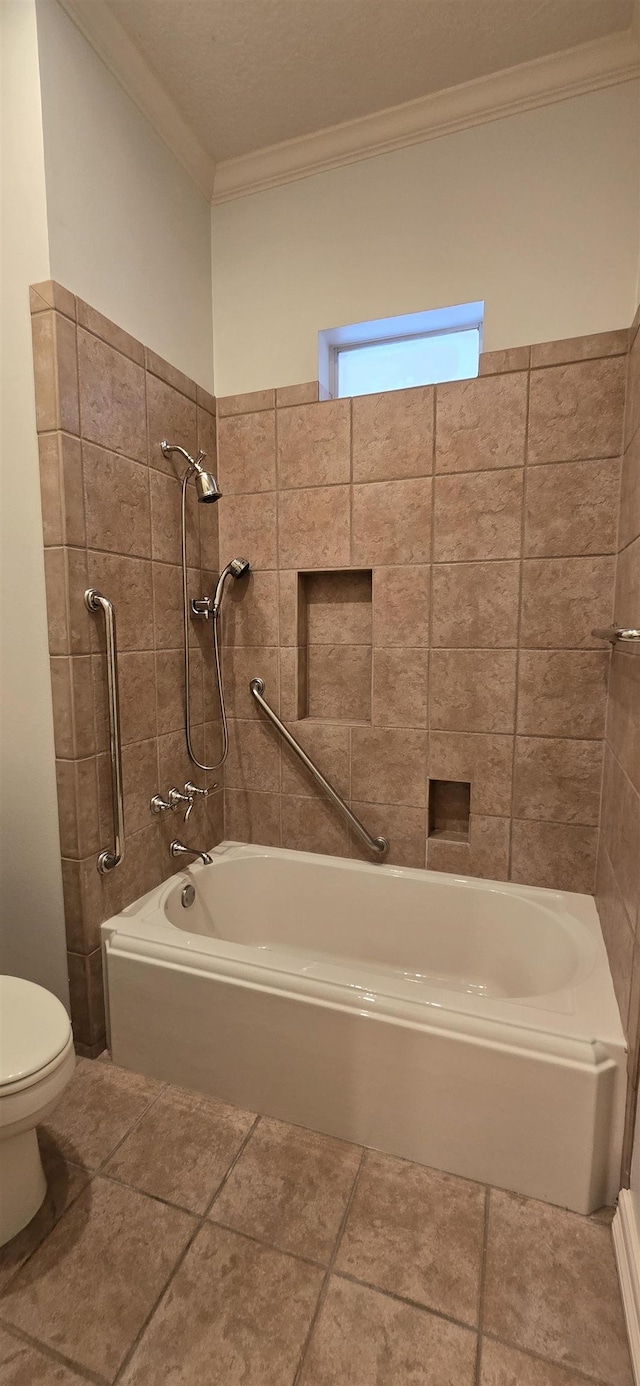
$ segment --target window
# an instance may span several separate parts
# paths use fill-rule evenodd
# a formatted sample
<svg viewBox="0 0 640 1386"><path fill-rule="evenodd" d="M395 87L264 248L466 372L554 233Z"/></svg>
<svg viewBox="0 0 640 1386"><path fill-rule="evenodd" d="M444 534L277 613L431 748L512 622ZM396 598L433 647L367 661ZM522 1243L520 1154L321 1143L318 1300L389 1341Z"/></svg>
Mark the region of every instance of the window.
<svg viewBox="0 0 640 1386"><path fill-rule="evenodd" d="M319 334L319 380L332 397L344 397L474 377L478 375L484 304L478 302L326 330Z"/></svg>

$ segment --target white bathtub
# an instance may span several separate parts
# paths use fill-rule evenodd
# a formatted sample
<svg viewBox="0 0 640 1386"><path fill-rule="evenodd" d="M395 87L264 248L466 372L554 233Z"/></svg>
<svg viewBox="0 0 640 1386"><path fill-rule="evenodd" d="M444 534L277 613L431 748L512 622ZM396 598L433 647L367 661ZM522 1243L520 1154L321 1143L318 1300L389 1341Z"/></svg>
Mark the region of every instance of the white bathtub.
<svg viewBox="0 0 640 1386"><path fill-rule="evenodd" d="M182 871L102 926L110 1043L116 1063L272 1116L587 1213L617 1194L624 1105L625 1045L594 902L590 897L409 869L375 866L293 851L226 843L215 849L213 864ZM187 909L180 901L185 885L195 886L195 902Z"/></svg>

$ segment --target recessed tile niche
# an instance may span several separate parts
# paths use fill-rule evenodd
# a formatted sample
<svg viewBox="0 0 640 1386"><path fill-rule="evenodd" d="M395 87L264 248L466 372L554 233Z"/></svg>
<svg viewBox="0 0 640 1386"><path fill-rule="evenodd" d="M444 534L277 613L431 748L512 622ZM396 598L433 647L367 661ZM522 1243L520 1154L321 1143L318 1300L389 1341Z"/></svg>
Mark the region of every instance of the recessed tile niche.
<svg viewBox="0 0 640 1386"><path fill-rule="evenodd" d="M433 838L441 838L456 842L469 842L470 806L470 782L429 779L429 816L428 837Z"/></svg>
<svg viewBox="0 0 640 1386"><path fill-rule="evenodd" d="M299 681L299 717L330 721L371 722L372 616L372 570L299 572L298 607L298 644L301 669Z"/></svg>

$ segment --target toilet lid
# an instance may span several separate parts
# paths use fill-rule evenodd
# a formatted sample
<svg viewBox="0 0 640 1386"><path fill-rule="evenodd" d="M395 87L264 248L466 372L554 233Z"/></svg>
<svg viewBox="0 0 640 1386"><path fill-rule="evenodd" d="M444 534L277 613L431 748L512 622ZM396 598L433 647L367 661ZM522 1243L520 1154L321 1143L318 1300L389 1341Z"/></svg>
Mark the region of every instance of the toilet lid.
<svg viewBox="0 0 640 1386"><path fill-rule="evenodd" d="M71 1031L68 1015L62 1004L56 997L40 986L20 978L2 975L0 979L0 1087L26 1079L52 1062L68 1043Z"/></svg>

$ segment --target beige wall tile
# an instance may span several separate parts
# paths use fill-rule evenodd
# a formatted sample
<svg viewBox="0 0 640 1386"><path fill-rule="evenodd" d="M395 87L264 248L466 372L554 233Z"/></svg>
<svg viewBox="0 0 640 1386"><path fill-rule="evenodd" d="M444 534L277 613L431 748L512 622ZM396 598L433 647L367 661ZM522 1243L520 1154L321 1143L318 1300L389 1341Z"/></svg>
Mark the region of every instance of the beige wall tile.
<svg viewBox="0 0 640 1386"><path fill-rule="evenodd" d="M383 805L353 801L351 805L352 810L373 837L384 835L391 844L382 864L424 869L426 862L426 814L423 808L387 804ZM378 861L353 832L351 838L351 854L354 858L369 862Z"/></svg>
<svg viewBox="0 0 640 1386"><path fill-rule="evenodd" d="M230 496L225 498L224 507L219 519L220 566L224 566L234 556L248 557L253 570L276 568L277 564L276 539L276 497L274 492L256 495Z"/></svg>
<svg viewBox="0 0 640 1386"><path fill-rule="evenodd" d="M495 647L511 647L517 645L520 583L520 562L491 562L481 563L435 564L433 570L432 609L432 627L431 640L433 645L450 648Z"/></svg>
<svg viewBox="0 0 640 1386"><path fill-rule="evenodd" d="M61 852L63 856L74 859L82 859L98 851L99 843L98 788L96 757L90 757L82 760L57 760L56 765Z"/></svg>
<svg viewBox="0 0 640 1386"><path fill-rule="evenodd" d="M280 569L277 580L279 595L279 640L281 646L295 646L302 641L306 641L306 601L302 603L298 572Z"/></svg>
<svg viewBox="0 0 640 1386"><path fill-rule="evenodd" d="M607 739L619 762L636 789L640 794L640 659L617 646L612 653L607 711Z"/></svg>
<svg viewBox="0 0 640 1386"><path fill-rule="evenodd" d="M350 844L349 833L346 822L336 808L323 797L281 795L281 820L282 846L293 850L314 852L345 857L349 855Z"/></svg>
<svg viewBox="0 0 640 1386"><path fill-rule="evenodd" d="M66 569L65 554L63 548L47 548L44 554L44 563L47 609L49 651L53 655L61 655L69 652L69 644L66 595Z"/></svg>
<svg viewBox="0 0 640 1386"><path fill-rule="evenodd" d="M637 846L640 841L640 797L628 779L615 757L607 746L605 753L605 770L603 782L601 821L602 844L608 855L627 914L631 927L637 927L640 898L640 853Z"/></svg>
<svg viewBox="0 0 640 1386"><path fill-rule="evenodd" d="M521 466L524 460L527 398L527 374L522 372L441 384L437 388L436 411L436 472L462 472Z"/></svg>
<svg viewBox="0 0 640 1386"><path fill-rule="evenodd" d="M119 674L121 729L123 743L143 740L156 735L156 676L155 657L152 650L138 651L122 651L119 655ZM106 677L106 660L104 655L94 655L92 660L97 749L107 752L109 745L108 700ZM180 670L180 695L182 695Z"/></svg>
<svg viewBox="0 0 640 1386"><path fill-rule="evenodd" d="M589 739L602 737L604 730L609 654L605 651L554 650L521 651L519 665L518 732L523 735L538 735L576 737Z"/></svg>
<svg viewBox="0 0 640 1386"><path fill-rule="evenodd" d="M77 436L79 430L78 377L75 324L57 312L42 312L32 317L32 332L36 402L36 420L38 433L59 428Z"/></svg>
<svg viewBox="0 0 640 1386"><path fill-rule="evenodd" d="M513 818L511 880L552 889L590 893L594 890L598 830L594 827L547 822L523 821Z"/></svg>
<svg viewBox="0 0 640 1386"><path fill-rule="evenodd" d="M307 646L307 717L359 722L371 720L371 647L366 645L318 645Z"/></svg>
<svg viewBox="0 0 640 1386"><path fill-rule="evenodd" d="M279 651L280 686L280 716L287 722L306 716L307 700L307 646L303 648L281 647Z"/></svg>
<svg viewBox="0 0 640 1386"><path fill-rule="evenodd" d="M471 786L471 808L474 816L509 816L511 811L513 750L513 739L512 735L431 731L429 739L429 774L432 779L467 781Z"/></svg>
<svg viewBox="0 0 640 1386"><path fill-rule="evenodd" d="M256 677L262 678L266 686L266 697L276 713L280 711L278 649L274 647L258 646L242 646L225 650L223 665L223 682L228 714L237 718L264 718L249 690L249 681Z"/></svg>
<svg viewBox="0 0 640 1386"><path fill-rule="evenodd" d="M216 402L218 418L263 410L273 409L275 405L275 390L270 389L223 397L219 397Z"/></svg>
<svg viewBox="0 0 640 1386"><path fill-rule="evenodd" d="M376 647L373 652L372 721L377 726L427 727L428 677L428 651L421 648L386 648Z"/></svg>
<svg viewBox="0 0 640 1386"><path fill-rule="evenodd" d="M602 742L571 739L547 738L537 736L532 738L516 737L514 792L513 812L516 817L597 826L598 822L602 776Z"/></svg>
<svg viewBox="0 0 640 1386"><path fill-rule="evenodd" d="M55 753L58 758L71 759L74 755L74 742L73 705L70 671L71 662L68 656L52 656L50 661Z"/></svg>
<svg viewBox="0 0 640 1386"><path fill-rule="evenodd" d="M148 472L151 513L151 547L154 560L175 564L181 562L181 486L177 480L153 469ZM189 566L198 567L200 562L200 551L199 508L194 489L188 486L186 500L187 559Z"/></svg>
<svg viewBox="0 0 640 1386"><path fill-rule="evenodd" d="M225 787L231 789L257 790L268 793L278 793L280 788L280 742L275 731L263 722L248 721L229 720L229 754L225 769Z"/></svg>
<svg viewBox="0 0 640 1386"><path fill-rule="evenodd" d="M308 644L371 644L372 626L372 582L370 572L347 571L338 573L309 573L301 575L303 613L299 629L299 639L302 644L305 630Z"/></svg>
<svg viewBox="0 0 640 1386"><path fill-rule="evenodd" d="M221 622L222 643L226 645L240 646L257 645L278 645L278 575L272 571L252 571L247 578L226 585Z"/></svg>
<svg viewBox="0 0 640 1386"><path fill-rule="evenodd" d="M406 804L421 808L426 802L427 735L424 731L387 728L352 727L351 736L351 798L360 802Z"/></svg>
<svg viewBox="0 0 640 1386"><path fill-rule="evenodd" d="M90 332L140 365L144 367L144 346L125 331L82 300L77 298L77 321L80 326Z"/></svg>
<svg viewBox="0 0 640 1386"><path fill-rule="evenodd" d="M551 366L610 356L625 355L629 345L629 329L613 331L536 344L531 347L531 368Z"/></svg>
<svg viewBox="0 0 640 1386"><path fill-rule="evenodd" d="M275 410L226 417L220 419L217 431L218 463L218 480L223 494L272 491L276 485L275 440Z"/></svg>
<svg viewBox="0 0 640 1386"><path fill-rule="evenodd" d="M443 731L505 733L513 730L515 716L516 652L509 650L433 650L430 662L430 727Z"/></svg>
<svg viewBox="0 0 640 1386"><path fill-rule="evenodd" d="M197 450L197 409L193 401L164 381L147 372L145 376L147 411L148 460L151 467L176 478L182 477L186 464L180 454L172 454L166 459L159 444L164 440L182 447L193 457Z"/></svg>
<svg viewBox="0 0 640 1386"><path fill-rule="evenodd" d="M625 369L624 357L611 358L546 368L532 372L530 390L528 456L529 462L551 462L615 456L621 451Z"/></svg>
<svg viewBox="0 0 640 1386"><path fill-rule="evenodd" d="M82 449L87 543L88 547L149 558L151 554L151 528L148 467L91 444L85 442Z"/></svg>
<svg viewBox="0 0 640 1386"><path fill-rule="evenodd" d="M142 368L94 336L78 328L78 360L81 430L83 438L142 462L147 461L147 447L145 423L145 377Z"/></svg>
<svg viewBox="0 0 640 1386"><path fill-rule="evenodd" d="M352 563L372 566L429 562L431 547L431 520L432 486L430 478L353 485L353 538Z"/></svg>
<svg viewBox="0 0 640 1386"><path fill-rule="evenodd" d="M498 880L507 880L509 869L509 850L510 820L506 818L483 816L472 814L470 818L468 843L455 842L439 837L428 837L427 842L427 868L432 870Z"/></svg>
<svg viewBox="0 0 640 1386"><path fill-rule="evenodd" d="M96 868L96 860L93 856L83 861L61 859L67 945L71 951L80 954L87 954L100 948L100 925L105 915L101 877Z"/></svg>
<svg viewBox="0 0 640 1386"><path fill-rule="evenodd" d="M323 774L346 800L350 798L350 731L349 726L303 720L289 725L292 733ZM289 748L282 744L282 794L314 797L319 793L316 782Z"/></svg>
<svg viewBox="0 0 640 1386"><path fill-rule="evenodd" d="M412 565L408 567L376 567L373 571L373 634L374 644L387 647L428 645L429 636L430 586L430 570L428 566Z"/></svg>
<svg viewBox="0 0 640 1386"><path fill-rule="evenodd" d="M627 448L623 458L620 502L619 531L619 548L622 549L640 535L640 433L636 432L634 438Z"/></svg>
<svg viewBox="0 0 640 1386"><path fill-rule="evenodd" d="M184 725L184 659L182 650L171 649L127 656L129 660L140 660L145 679L149 677L151 682L146 695L141 695L138 705L142 704L148 729L146 734L163 734L182 729ZM190 708L192 725L197 726L204 722L202 657L199 650L192 650L190 654ZM131 739L142 739L146 733L142 730L138 736ZM130 725L135 725L132 705ZM151 662L148 675L146 663L142 665L147 660ZM155 710L157 702L157 727ZM140 717L135 720L140 726Z"/></svg>
<svg viewBox="0 0 640 1386"><path fill-rule="evenodd" d="M631 348L628 360L628 370L624 433L625 448L634 437L640 425L640 334L636 331Z"/></svg>
<svg viewBox="0 0 640 1386"><path fill-rule="evenodd" d="M523 470L506 470L494 474L488 473L436 477L434 497L434 562L514 558L520 556L522 543Z"/></svg>
<svg viewBox="0 0 640 1386"><path fill-rule="evenodd" d="M433 469L435 387L420 387L357 397L353 401L353 478L355 482L380 481L429 475Z"/></svg>
<svg viewBox="0 0 640 1386"><path fill-rule="evenodd" d="M217 451L217 440L215 412L209 412L209 410L198 405L197 410L197 447L204 452L209 461L209 465L215 470L215 462Z"/></svg>
<svg viewBox="0 0 640 1386"><path fill-rule="evenodd" d="M479 363L479 375L483 376L529 369L531 348L526 346L514 348L481 353Z"/></svg>
<svg viewBox="0 0 640 1386"><path fill-rule="evenodd" d="M197 400L197 386L188 376L158 355L149 348L145 346L145 362L147 371L166 383L176 390L182 393L193 401Z"/></svg>
<svg viewBox="0 0 640 1386"><path fill-rule="evenodd" d="M114 603L118 626L118 644L120 650L135 649L153 649L154 634L151 561L100 552L89 551L88 555L89 583L104 593ZM102 629L98 626L96 633L102 641ZM91 619L97 622L100 618L96 616Z"/></svg>
<svg viewBox="0 0 640 1386"><path fill-rule="evenodd" d="M617 567L615 593L615 619L624 625L639 627L640 621L640 538L637 538L619 554Z"/></svg>
<svg viewBox="0 0 640 1386"><path fill-rule="evenodd" d="M77 546L85 546L85 532L81 446L78 438L62 432L40 434L39 440L40 475L44 546L67 544Z"/></svg>
<svg viewBox="0 0 640 1386"><path fill-rule="evenodd" d="M55 281L49 280L31 286L29 291L31 313L44 311L48 308L53 308L75 321L77 313L76 298L70 291Z"/></svg>
<svg viewBox="0 0 640 1386"><path fill-rule="evenodd" d="M599 844L596 880L596 902L613 982L624 1032L628 1037L629 1023L629 1009L633 963L634 935L618 885L605 848Z"/></svg>
<svg viewBox="0 0 640 1386"><path fill-rule="evenodd" d="M277 388L275 393L277 407L295 406L318 402L321 398L319 382L315 380L301 384Z"/></svg>
<svg viewBox="0 0 640 1386"><path fill-rule="evenodd" d="M183 637L183 616L181 570L176 566L154 561L152 565L155 638L156 648L177 648L181 646Z"/></svg>
<svg viewBox="0 0 640 1386"><path fill-rule="evenodd" d="M303 568L348 566L350 559L350 498L348 486L333 486L326 488L298 489L279 493L279 563L282 568Z"/></svg>
<svg viewBox="0 0 640 1386"><path fill-rule="evenodd" d="M608 627L613 617L613 592L616 562L614 556L549 559L526 559L523 564L522 606L520 638L523 646L534 648L601 648L603 643L591 634L593 627Z"/></svg>
<svg viewBox="0 0 640 1386"><path fill-rule="evenodd" d="M41 506L42 510L43 540L45 547L60 546L65 542L65 537L62 506L59 445L59 434L55 432L40 434L38 440Z"/></svg>
<svg viewBox="0 0 640 1386"><path fill-rule="evenodd" d="M278 447L277 454L278 482L280 487L306 487L349 482L351 475L350 442L351 436L351 400L342 399L290 408L278 416Z"/></svg>
<svg viewBox="0 0 640 1386"><path fill-rule="evenodd" d="M74 1036L80 1043L91 1046L103 1037L105 1032L101 950L99 949L86 956L77 956L71 952L67 953L71 1016Z"/></svg>
<svg viewBox="0 0 640 1386"><path fill-rule="evenodd" d="M527 476L525 502L525 555L532 557L551 557L573 555L613 553L616 549L617 513L620 482L620 464L617 458L587 462L563 463L539 466L529 469Z"/></svg>
<svg viewBox="0 0 640 1386"><path fill-rule="evenodd" d="M266 793L226 788L225 793L225 836L226 840L254 843L269 846L280 846L280 793Z"/></svg>

